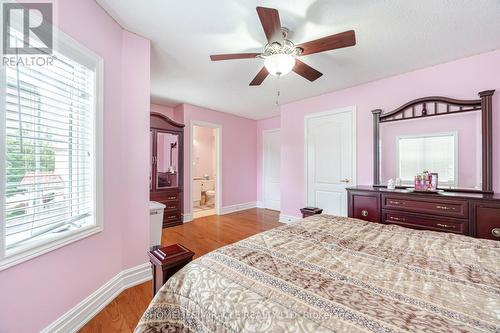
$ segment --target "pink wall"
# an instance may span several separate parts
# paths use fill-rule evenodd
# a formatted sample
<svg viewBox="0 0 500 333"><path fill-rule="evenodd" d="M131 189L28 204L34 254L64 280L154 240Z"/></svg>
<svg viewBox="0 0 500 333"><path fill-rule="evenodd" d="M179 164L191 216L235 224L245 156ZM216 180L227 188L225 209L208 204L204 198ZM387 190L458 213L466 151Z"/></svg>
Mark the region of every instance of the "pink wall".
<svg viewBox="0 0 500 333"><path fill-rule="evenodd" d="M358 184L372 184L372 119L371 110L380 108L387 112L413 99L425 96L439 95L463 99L478 99L477 93L484 90L493 89L498 90L493 97L494 167L494 191L500 191L500 143L500 79L500 50L491 52L431 67L315 97L288 104L281 107L281 193L282 213L299 217L299 210L304 204L304 116L311 113L325 111L341 107L357 105L357 174Z"/></svg>
<svg viewBox="0 0 500 333"><path fill-rule="evenodd" d="M193 148L193 177L202 177L207 174L211 179L214 179L216 172L216 154L215 129L207 127L194 126L193 135L193 139L194 143Z"/></svg>
<svg viewBox="0 0 500 333"><path fill-rule="evenodd" d="M149 220L147 204L148 196L148 178L149 78L149 42L125 31L92 0L58 1L59 26L62 30L104 58L104 175L103 179L104 193L104 231L0 272L0 332L38 332L81 301L108 281L123 269L146 262L145 254L148 244Z"/></svg>
<svg viewBox="0 0 500 333"><path fill-rule="evenodd" d="M122 227L122 270L147 262L146 253L149 247L149 165L150 157L149 153L150 135L150 41L129 32L123 30L122 49L122 113L122 133L121 140L119 145L122 151L122 171L121 180L124 190L120 197L110 197L109 200L121 201L122 210L126 201L126 217L121 221ZM105 165L105 169L109 167Z"/></svg>
<svg viewBox="0 0 500 333"><path fill-rule="evenodd" d="M152 104L150 106L150 111L160 113L172 119L174 119L174 108L163 105L150 103Z"/></svg>
<svg viewBox="0 0 500 333"><path fill-rule="evenodd" d="M398 175L398 169L397 148L396 141L398 136L406 136L439 133L445 133L456 132L458 139L458 178L457 187L472 188L481 188L481 144L482 140L481 129L481 114L478 110L477 112L464 113L457 115L442 116L433 118L420 119L397 122L382 123L380 127L381 137L380 136L381 148L381 180L382 184L386 184L387 180L391 178L396 179ZM432 172L436 170L428 170Z"/></svg>
<svg viewBox="0 0 500 333"><path fill-rule="evenodd" d="M262 160L263 154L262 139L263 131L273 129L280 129L280 116L265 119L257 121L257 157L256 161L257 175L256 181L257 185L257 202L261 202L263 200L262 197Z"/></svg>
<svg viewBox="0 0 500 333"><path fill-rule="evenodd" d="M190 129L191 121L197 120L222 125L222 135L221 139L222 145L222 194L222 207L231 205L251 202L255 202L256 198L256 171L255 164L257 152L256 139L256 134L257 122L252 120L183 103L182 107L176 107L175 115L179 120L182 116L182 123L186 124L184 132L185 143L184 148L185 163L184 186L184 214L191 214L189 205L191 180L189 178L190 152Z"/></svg>

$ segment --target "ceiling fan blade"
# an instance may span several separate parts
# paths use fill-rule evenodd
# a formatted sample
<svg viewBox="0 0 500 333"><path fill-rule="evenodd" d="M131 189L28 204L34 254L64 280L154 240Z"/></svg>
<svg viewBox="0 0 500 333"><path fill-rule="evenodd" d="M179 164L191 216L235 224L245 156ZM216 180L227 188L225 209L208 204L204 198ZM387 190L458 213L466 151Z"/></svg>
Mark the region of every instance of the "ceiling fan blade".
<svg viewBox="0 0 500 333"><path fill-rule="evenodd" d="M254 78L249 85L252 86L256 86L260 85L269 74L269 73L265 67L263 67Z"/></svg>
<svg viewBox="0 0 500 333"><path fill-rule="evenodd" d="M310 66L301 61L297 59L296 58L296 62L293 71L303 77L310 81L314 81L323 75L323 74Z"/></svg>
<svg viewBox="0 0 500 333"><path fill-rule="evenodd" d="M352 46L356 44L355 33L352 29L341 33L325 37L297 45L295 45L303 50L301 55L305 55L317 53L346 47Z"/></svg>
<svg viewBox="0 0 500 333"><path fill-rule="evenodd" d="M236 59L242 59L255 58L261 54L259 53L240 53L238 54L227 54L211 55L210 58L213 61L229 60Z"/></svg>
<svg viewBox="0 0 500 333"><path fill-rule="evenodd" d="M262 25L266 36L268 41L271 42L282 39L282 35L280 19L278 10L272 8L262 7L256 7L257 12Z"/></svg>

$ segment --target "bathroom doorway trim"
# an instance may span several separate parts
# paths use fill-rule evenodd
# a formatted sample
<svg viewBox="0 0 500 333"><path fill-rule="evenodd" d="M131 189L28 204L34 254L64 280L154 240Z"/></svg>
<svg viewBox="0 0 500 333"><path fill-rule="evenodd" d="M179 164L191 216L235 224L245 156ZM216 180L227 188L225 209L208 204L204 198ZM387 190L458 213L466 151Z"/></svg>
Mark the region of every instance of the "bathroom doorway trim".
<svg viewBox="0 0 500 333"><path fill-rule="evenodd" d="M222 151L222 125L203 121L195 120L191 120L190 125L190 139L189 144L190 150L189 154L190 158L189 163L189 200L190 213L192 217L194 215L193 196L193 152L194 130L194 126L206 127L210 128L215 129L216 153L216 182L215 189L216 187L215 204L215 215L221 215L222 199L222 165L221 161Z"/></svg>

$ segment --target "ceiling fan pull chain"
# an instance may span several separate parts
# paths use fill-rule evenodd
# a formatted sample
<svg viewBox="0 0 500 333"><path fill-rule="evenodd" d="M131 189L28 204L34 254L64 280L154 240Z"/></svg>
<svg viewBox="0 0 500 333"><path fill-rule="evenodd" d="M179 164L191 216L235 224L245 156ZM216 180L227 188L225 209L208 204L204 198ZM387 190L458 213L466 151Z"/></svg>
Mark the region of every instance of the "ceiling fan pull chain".
<svg viewBox="0 0 500 333"><path fill-rule="evenodd" d="M276 100L275 102L276 106L279 106L280 91L279 82L280 76L277 76L276 85Z"/></svg>

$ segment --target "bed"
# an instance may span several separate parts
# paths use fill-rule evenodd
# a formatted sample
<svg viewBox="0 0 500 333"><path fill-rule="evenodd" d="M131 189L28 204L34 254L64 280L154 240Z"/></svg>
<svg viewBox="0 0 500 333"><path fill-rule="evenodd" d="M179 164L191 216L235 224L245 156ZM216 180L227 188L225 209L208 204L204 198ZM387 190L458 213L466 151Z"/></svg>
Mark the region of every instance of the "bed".
<svg viewBox="0 0 500 333"><path fill-rule="evenodd" d="M157 294L139 322L135 332L409 332L500 332L500 242L473 238L454 234L413 230L394 225L385 225L349 218L326 215L317 215L267 231L207 254L190 263L169 280Z"/></svg>

